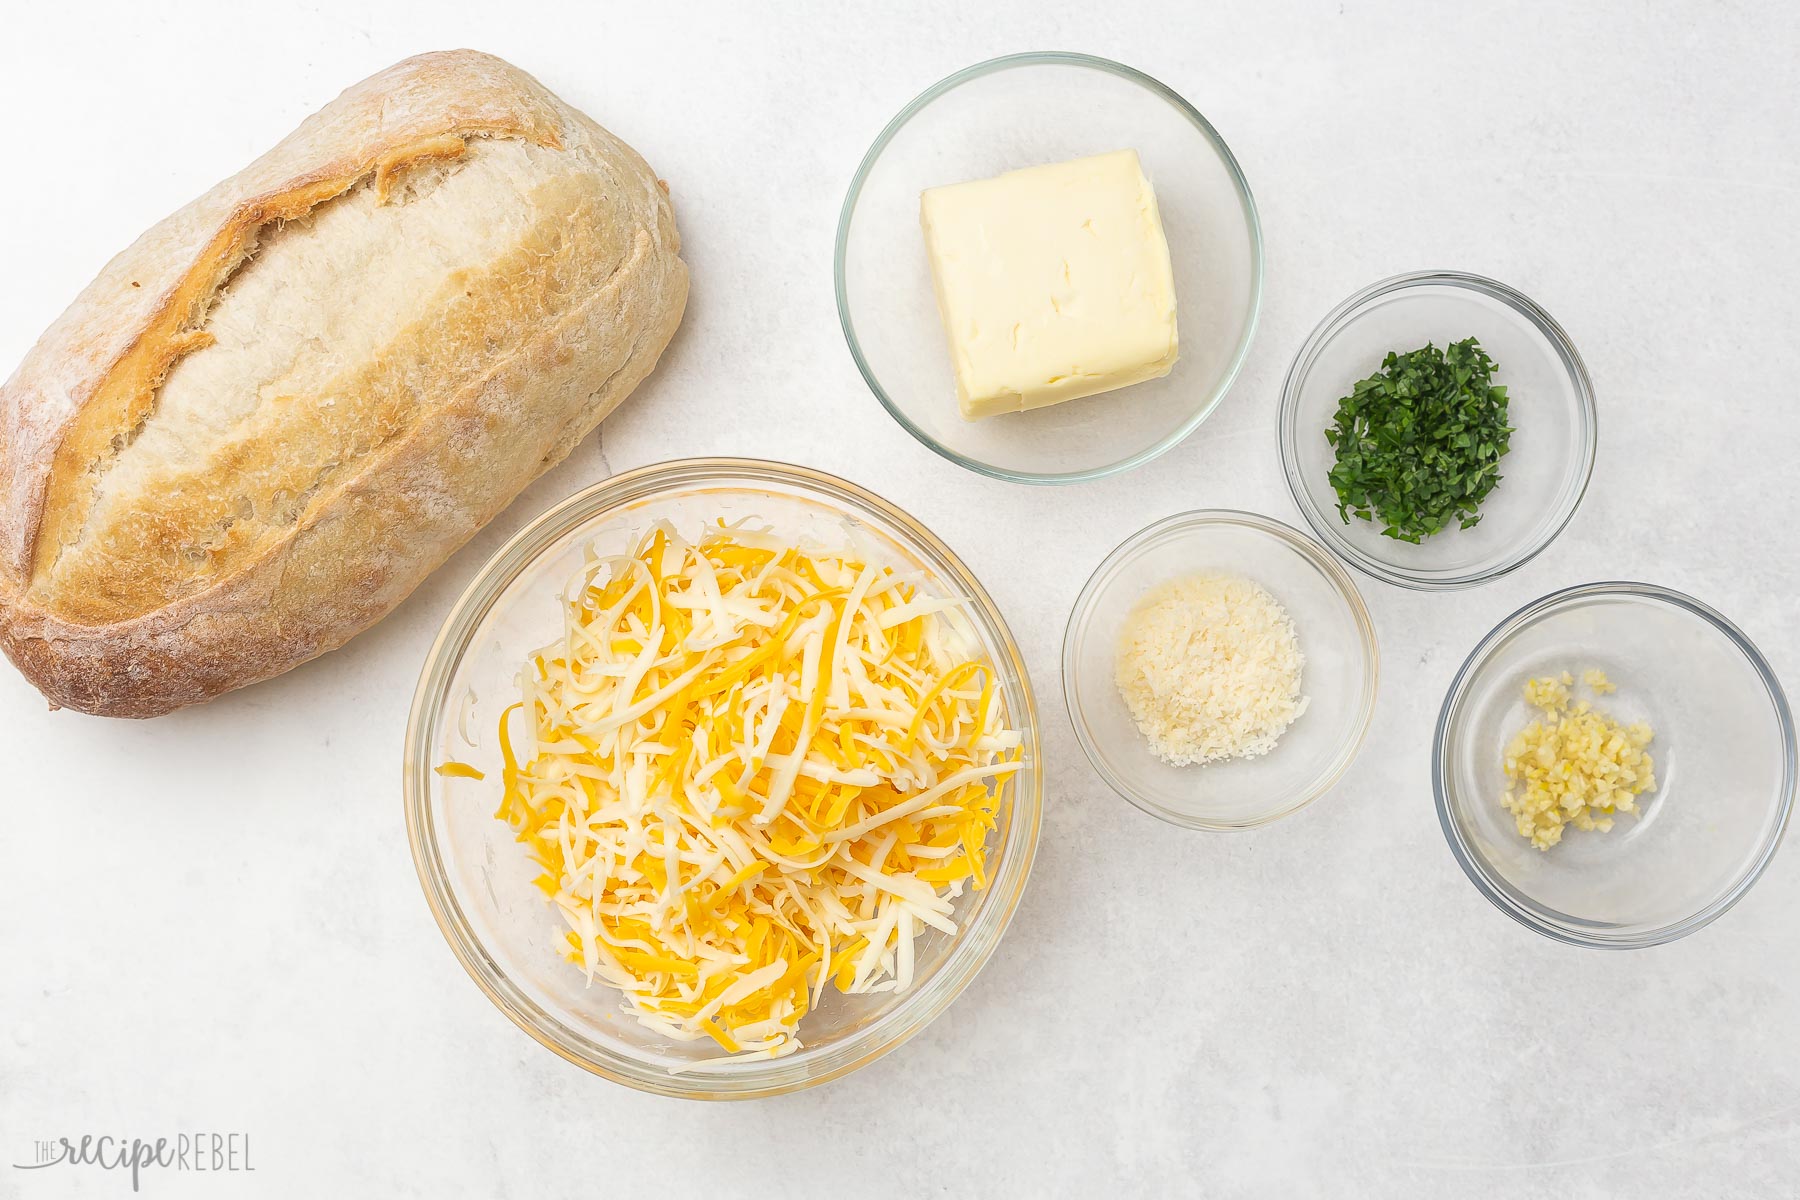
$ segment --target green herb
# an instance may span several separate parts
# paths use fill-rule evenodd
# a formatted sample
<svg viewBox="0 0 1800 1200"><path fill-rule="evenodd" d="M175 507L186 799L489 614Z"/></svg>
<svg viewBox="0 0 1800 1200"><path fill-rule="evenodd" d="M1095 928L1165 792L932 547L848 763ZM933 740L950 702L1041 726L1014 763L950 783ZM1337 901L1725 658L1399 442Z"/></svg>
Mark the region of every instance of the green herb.
<svg viewBox="0 0 1800 1200"><path fill-rule="evenodd" d="M1512 429L1507 423L1507 390L1490 382L1497 366L1472 337L1440 350L1431 344L1408 353L1388 352L1378 373L1356 383L1351 394L1340 399L1334 424L1324 435L1337 451L1330 475L1341 519L1348 525L1351 514L1384 524L1383 535L1415 544L1456 522L1466 530L1479 522L1479 506L1500 480L1499 461L1508 451Z"/></svg>

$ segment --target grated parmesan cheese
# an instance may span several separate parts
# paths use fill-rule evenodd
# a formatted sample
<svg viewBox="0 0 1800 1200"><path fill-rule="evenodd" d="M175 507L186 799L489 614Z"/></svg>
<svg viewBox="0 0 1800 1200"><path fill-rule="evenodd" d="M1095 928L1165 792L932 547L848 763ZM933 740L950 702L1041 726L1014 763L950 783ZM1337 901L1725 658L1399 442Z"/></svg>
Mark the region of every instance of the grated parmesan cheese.
<svg viewBox="0 0 1800 1200"><path fill-rule="evenodd" d="M1248 579L1210 573L1167 582L1146 593L1123 624L1114 679L1137 726L1158 758L1177 766L1265 755L1309 703L1300 691L1303 659L1290 615L1265 589Z"/></svg>

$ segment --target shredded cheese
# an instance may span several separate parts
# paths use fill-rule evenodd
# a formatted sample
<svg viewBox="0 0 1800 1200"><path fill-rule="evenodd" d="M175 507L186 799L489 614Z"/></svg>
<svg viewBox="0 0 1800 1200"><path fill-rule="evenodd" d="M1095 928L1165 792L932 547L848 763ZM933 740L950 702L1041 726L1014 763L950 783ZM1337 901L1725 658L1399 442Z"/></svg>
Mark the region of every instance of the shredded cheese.
<svg viewBox="0 0 1800 1200"><path fill-rule="evenodd" d="M692 544L659 522L630 556L594 560L566 598L563 636L534 655L520 675L521 700L500 717L504 796L499 811L544 870L537 883L563 917L570 961L621 992L641 1023L679 1041L714 1040L727 1054L775 1057L799 1048L798 1024L830 983L847 994L905 990L914 981L916 939L930 929L955 934L954 902L966 887L986 885L986 846L1004 780L1020 769L1021 735L1009 727L994 669L970 656L941 612L959 602L930 596L893 571L844 554L786 544L765 532L720 525Z"/></svg>

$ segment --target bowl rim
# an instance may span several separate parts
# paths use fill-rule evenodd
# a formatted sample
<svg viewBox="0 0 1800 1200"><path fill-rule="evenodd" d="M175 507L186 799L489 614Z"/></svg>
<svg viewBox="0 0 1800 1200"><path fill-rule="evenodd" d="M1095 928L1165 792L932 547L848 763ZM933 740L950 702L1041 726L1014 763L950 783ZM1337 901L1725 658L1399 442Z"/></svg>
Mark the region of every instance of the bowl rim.
<svg viewBox="0 0 1800 1200"><path fill-rule="evenodd" d="M991 58L954 72L918 94L885 125L857 166L839 212L833 252L833 282L840 327L856 367L871 392L890 416L926 448L959 466L991 478L1036 485L1055 485L1110 477L1150 462L1189 437L1217 408L1236 381L1246 361L1260 317L1264 288L1264 246L1260 218L1251 189L1235 156L1211 123L1187 100L1168 85L1142 71L1110 59L1073 51L1030 51ZM1031 472L996 466L956 452L924 431L891 398L866 359L852 319L845 276L848 235L860 196L870 173L891 141L910 120L935 100L963 84L1010 68L1049 65L1098 70L1134 83L1169 103L1211 144L1233 182L1250 236L1252 275L1248 317L1231 360L1211 392L1189 418L1155 444L1110 464L1069 472Z"/></svg>
<svg viewBox="0 0 1800 1200"><path fill-rule="evenodd" d="M1517 289L1488 277L1456 270L1438 269L1401 273L1372 283L1339 303L1316 326L1293 358L1283 382L1278 414L1278 439L1282 468L1290 494L1310 528L1333 552L1364 574L1394 586L1421 591L1451 591L1483 585L1518 569L1551 546L1577 514L1591 482L1598 449L1598 413L1592 381L1583 358L1564 328L1544 308ZM1542 536L1489 567L1451 576L1407 569L1367 553L1344 538L1334 513L1320 509L1302 480L1298 460L1298 410L1300 389L1325 345L1371 302L1389 294L1426 286L1462 287L1488 296L1513 309L1553 345L1573 385L1584 449L1577 469L1580 478L1560 517Z"/></svg>
<svg viewBox="0 0 1800 1200"><path fill-rule="evenodd" d="M1077 738L1091 766L1110 789L1138 809L1169 824L1188 829L1221 832L1236 832L1259 828L1303 810L1337 785L1361 752L1373 723L1380 678L1380 646L1374 620L1352 576L1322 545L1291 525L1264 515L1242 510L1217 508L1188 510L1160 519L1131 534L1104 557L1085 582L1073 604L1065 627L1061 661L1065 707ZM1357 729L1336 762L1294 801L1248 821L1227 821L1202 817L1172 809L1136 791L1113 770L1084 720L1075 684L1079 631L1104 590L1104 577L1147 543L1168 532L1216 525L1251 529L1280 541L1316 565L1334 586L1362 635L1360 644L1367 667Z"/></svg>
<svg viewBox="0 0 1800 1200"><path fill-rule="evenodd" d="M1752 640L1723 614L1689 595L1660 585L1611 579L1567 587L1533 600L1505 618L1477 643L1454 676L1441 706L1433 737L1431 764L1434 801L1440 825L1454 857L1475 888L1500 910L1531 930L1565 944L1604 949L1636 949L1673 942L1706 926L1733 907L1761 877L1778 850L1791 817L1799 774L1793 716L1778 676ZM1575 602L1614 595L1662 602L1701 618L1725 636L1747 660L1762 683L1781 732L1784 765L1775 824L1758 853L1739 878L1703 908L1688 917L1646 930L1621 932L1583 922L1561 923L1541 908L1524 902L1513 888L1488 871L1485 859L1473 849L1449 803L1447 740L1451 722L1460 712L1475 674L1488 663L1488 655L1504 639Z"/></svg>
<svg viewBox="0 0 1800 1200"><path fill-rule="evenodd" d="M1005 617L968 566L943 540L894 503L854 483L813 468L755 458L696 457L651 464L610 476L556 503L516 532L480 567L446 616L425 658L406 724L402 785L408 845L425 898L441 934L478 988L515 1025L562 1059L601 1077L647 1092L691 1100L749 1099L792 1092L840 1078L896 1049L944 1012L991 959L1019 906L1032 870L1041 831L1044 785L1042 733L1029 673ZM437 850L432 814L432 736L444 717L449 684L477 629L506 589L550 547L619 505L639 502L672 485L701 485L725 475L785 481L856 516L858 506L905 534L908 550L949 568L943 583L963 590L1018 685L1008 701L1017 705L1028 767L1012 776L1011 817L1001 865L993 873L985 924L965 924L939 968L853 1037L868 1044L813 1072L807 1048L792 1056L744 1062L742 1070L672 1073L619 1058L617 1064L592 1058L559 1039L532 1016L543 1010L502 972L462 915Z"/></svg>

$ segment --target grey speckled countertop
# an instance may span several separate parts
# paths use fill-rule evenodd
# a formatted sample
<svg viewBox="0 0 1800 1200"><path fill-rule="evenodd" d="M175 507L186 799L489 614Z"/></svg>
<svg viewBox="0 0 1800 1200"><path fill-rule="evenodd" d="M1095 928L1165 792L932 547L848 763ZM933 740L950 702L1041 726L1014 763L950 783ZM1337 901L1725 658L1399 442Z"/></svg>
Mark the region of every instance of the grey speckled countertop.
<svg viewBox="0 0 1800 1200"><path fill-rule="evenodd" d="M41 1137L242 1129L256 1173L146 1179L147 1196L549 1196L926 1195L1511 1196L1794 1195L1800 1160L1800 852L1790 847L1741 906L1691 940L1644 953L1577 951L1533 936L1487 905L1452 862L1431 807L1430 726L1455 666L1493 622L1530 598L1582 580L1642 577L1697 594L1748 630L1792 687L1800 687L1800 220L1800 12L1788 4L1083 3L746 6L321 3L292 17L234 5L22 6L0 41L0 108L11 114L8 186L0 191L0 369L7 369L101 263L152 221L243 164L347 83L419 50L470 44L511 58L636 145L672 184L695 282L687 323L660 371L615 417L372 633L283 679L150 724L51 714L13 671L0 668L0 1196L126 1195L116 1172L11 1170ZM776 457L834 470L891 498L941 533L989 586L1025 650L1042 706L1050 793L1038 864L1016 922L988 968L946 1016L897 1053L832 1086L753 1105L708 1106L649 1098L580 1073L519 1034L472 986L432 925L407 854L398 790L400 737L419 662L450 602L488 554L533 513L609 471L704 452ZM1421 267L1460 267L1512 282L1556 314L1584 353L1601 399L1601 455L1585 505L1554 547L1502 582L1454 595L1417 595L1364 581L1385 649L1379 709L1365 750L1336 791L1299 816L1251 835L1206 836L1167 830L1105 792L1079 751L1061 704L1056 657L1066 611L1093 564L1136 527L1181 508L1230 505L1297 522L1275 452L1275 398L1291 354L1330 305L1377 277ZM833 224L849 174L882 123L925 84L980 58L1028 48L1082 49L1138 65L1188 95L1230 141L1257 193L1268 245L1266 308L1242 379L1206 427L1157 463L1104 483L1031 491L965 474L916 445L868 396L840 339L830 285Z"/></svg>

